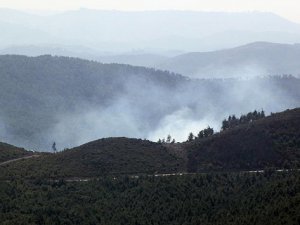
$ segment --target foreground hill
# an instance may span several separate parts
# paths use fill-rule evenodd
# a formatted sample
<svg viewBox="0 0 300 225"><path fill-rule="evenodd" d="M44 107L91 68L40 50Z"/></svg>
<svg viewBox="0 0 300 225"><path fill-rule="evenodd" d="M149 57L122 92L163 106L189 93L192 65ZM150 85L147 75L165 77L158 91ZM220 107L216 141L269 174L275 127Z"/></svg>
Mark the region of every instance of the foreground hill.
<svg viewBox="0 0 300 225"><path fill-rule="evenodd" d="M300 66L297 59L300 57L300 44L289 45L287 44L281 44L262 42L258 42L234 48L210 52L197 52L184 54L167 60L156 67L176 72L194 78L213 78L236 77L247 77L271 75L282 74L287 74L300 75Z"/></svg>
<svg viewBox="0 0 300 225"><path fill-rule="evenodd" d="M224 171L233 170L256 170L263 169L267 167L285 168L287 169L300 167L300 109L289 110L272 115L263 119L240 125L234 128L223 131L208 138L200 139L187 143L185 147L189 150L188 154L188 168L190 172L218 170Z"/></svg>
<svg viewBox="0 0 300 225"><path fill-rule="evenodd" d="M33 153L25 150L26 149L16 147L5 143L0 142L0 163L10 160L11 160L19 158L26 156L28 156L32 154Z"/></svg>
<svg viewBox="0 0 300 225"><path fill-rule="evenodd" d="M18 178L61 178L86 177L90 178L108 175L133 174L157 174L187 172L236 171L244 171L261 170L271 167L281 169L285 168L288 169L300 167L300 109L295 109L272 115L268 117L237 126L221 132L207 138L198 139L188 142L172 144L160 143L156 143L145 140L124 138L110 138L97 140L72 149L65 150L57 154L42 154L40 157L12 163L1 166L0 179Z"/></svg>
<svg viewBox="0 0 300 225"><path fill-rule="evenodd" d="M39 157L12 163L2 166L1 171L0 178L10 178L14 177L25 178L61 178L84 177L94 177L115 174L142 174L165 173L172 173L184 170L184 160L172 153L165 147L160 144L138 139L118 138L107 138L85 144L84 145L55 154L44 154Z"/></svg>
<svg viewBox="0 0 300 225"><path fill-rule="evenodd" d="M0 57L0 121L2 125L0 129L0 134L5 142L30 149L42 151L49 150L55 140L58 149L70 148L104 137L116 137L125 136L130 137L145 138L155 141L169 133L178 141L185 140L189 132L204 128L208 124L213 126L220 123L220 119L232 113L240 113L262 108L268 112L281 111L288 108L294 108L300 105L300 79L293 77L277 77L255 78L247 80L230 79L208 80L193 80L169 72L125 65L111 64L105 64L73 58L44 56L32 57L6 55Z"/></svg>

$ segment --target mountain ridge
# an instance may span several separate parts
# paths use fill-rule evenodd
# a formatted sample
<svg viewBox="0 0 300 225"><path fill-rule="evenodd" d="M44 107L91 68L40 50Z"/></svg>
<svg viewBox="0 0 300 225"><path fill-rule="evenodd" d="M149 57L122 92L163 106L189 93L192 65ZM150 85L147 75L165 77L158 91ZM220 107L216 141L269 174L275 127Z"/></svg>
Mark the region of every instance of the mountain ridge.
<svg viewBox="0 0 300 225"><path fill-rule="evenodd" d="M19 15L17 11L8 11L2 10L0 13L0 21L7 22L11 22L15 24L22 24L29 29L33 28L45 32L50 35L41 39L33 39L27 38L26 43L22 40L17 40L18 36L12 32L5 32L15 43L7 42L8 39L3 39L1 45L8 48L8 44L20 45L21 44L35 44L38 40L42 43L83 45L98 50L104 51L111 50L120 52L135 49L166 49L166 42L168 45L168 49L187 51L196 51L214 50L244 44L258 40L271 41L290 43L300 39L300 25L290 21L272 13L256 12L241 13L203 12L165 11L157 11L135 12L80 10L65 12L53 15L43 16L39 16L21 13ZM22 32L21 36L30 37L30 30ZM160 23L160 28L155 25ZM140 32L134 32L137 28ZM185 31L183 36L181 30ZM233 37L240 37L240 40ZM273 35L275 31L278 35ZM179 45L182 49L177 49ZM176 20L176 24L172 23ZM109 22L110 26L106 26ZM97 29L101 26L101 30Z"/></svg>
<svg viewBox="0 0 300 225"><path fill-rule="evenodd" d="M157 67L161 69L167 69L190 77L197 78L245 77L285 74L292 74L296 76L300 76L300 68L297 60L300 56L300 44L284 44L265 42L255 42L233 48L207 52L193 52L177 56L168 60Z"/></svg>

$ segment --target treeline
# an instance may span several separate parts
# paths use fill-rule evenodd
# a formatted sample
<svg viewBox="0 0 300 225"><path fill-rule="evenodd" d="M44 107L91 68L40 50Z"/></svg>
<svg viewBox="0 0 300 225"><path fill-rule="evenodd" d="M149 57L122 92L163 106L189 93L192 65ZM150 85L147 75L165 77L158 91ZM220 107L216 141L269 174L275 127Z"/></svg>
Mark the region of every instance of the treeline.
<svg viewBox="0 0 300 225"><path fill-rule="evenodd" d="M296 171L289 172L255 173L216 173L196 175L161 177L148 176L140 178L122 177L109 177L87 182L75 182L40 180L25 181L19 180L8 182L0 182L0 224L13 225L25 224L66 225L76 224L87 225L93 224L106 225L148 225L152 224L159 225L214 225L218 224L227 225L279 225L283 224L296 225L300 223L299 213L300 209L299 199L300 195L300 173Z"/></svg>
<svg viewBox="0 0 300 225"><path fill-rule="evenodd" d="M173 140L170 134L169 134L166 139L164 138L158 140L158 143L164 143L173 144L177 141L173 138Z"/></svg>
<svg viewBox="0 0 300 225"><path fill-rule="evenodd" d="M239 125L251 123L252 122L266 117L265 114L264 110L259 111L255 110L252 112L250 112L244 115L239 116L241 117L237 117L234 115L230 115L228 118L223 120L221 130L224 131L235 127ZM194 135L191 131L189 134L187 140L189 142L197 139L201 139L209 137L215 134L215 133L214 129L209 126L208 127L202 130L196 135ZM175 139L172 139L171 135L168 135L166 139L165 138L161 139L158 140L158 143L167 143L171 144L175 143Z"/></svg>
<svg viewBox="0 0 300 225"><path fill-rule="evenodd" d="M196 137L192 132L191 132L188 137L187 141L193 141L193 140L206 138L211 136L214 135L214 129L208 126L207 128L200 131L197 135Z"/></svg>
<svg viewBox="0 0 300 225"><path fill-rule="evenodd" d="M196 139L201 139L209 137L213 135L214 133L214 129L208 126L208 127L200 131L199 132L196 136L191 132L188 137L187 141L192 141ZM158 140L157 143L168 144L172 144L176 143L176 140L170 135L168 135L166 139L164 138Z"/></svg>
<svg viewBox="0 0 300 225"><path fill-rule="evenodd" d="M230 129L242 124L245 124L253 122L253 121L265 118L265 113L263 110L261 111L254 110L253 112L250 112L244 115L241 115L239 118L234 115L230 115L228 118L223 120L221 129L222 131ZM192 141L197 139L201 139L209 137L215 134L214 129L209 126L207 128L202 130L196 135L195 135L191 132L188 137L187 142Z"/></svg>
<svg viewBox="0 0 300 225"><path fill-rule="evenodd" d="M265 118L265 113L263 110L259 112L259 111L256 110L252 112L247 113L249 114L241 115L240 118L239 118L234 115L229 116L228 119L223 120L221 129L223 130L227 130L228 129L233 128L239 125L244 124L250 123L256 120L258 120L264 118Z"/></svg>

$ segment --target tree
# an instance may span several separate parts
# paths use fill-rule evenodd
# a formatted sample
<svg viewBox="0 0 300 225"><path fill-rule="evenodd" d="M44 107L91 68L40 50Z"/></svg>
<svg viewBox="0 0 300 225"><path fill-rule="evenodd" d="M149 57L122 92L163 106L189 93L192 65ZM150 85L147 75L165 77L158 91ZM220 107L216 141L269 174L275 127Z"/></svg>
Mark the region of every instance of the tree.
<svg viewBox="0 0 300 225"><path fill-rule="evenodd" d="M224 120L223 120L222 124L222 128L220 129L224 130L227 130L229 127L229 123L226 119Z"/></svg>
<svg viewBox="0 0 300 225"><path fill-rule="evenodd" d="M194 134L191 132L188 137L188 141L193 141L194 139Z"/></svg>
<svg viewBox="0 0 300 225"><path fill-rule="evenodd" d="M171 143L171 137L170 133L167 137L166 141L167 143Z"/></svg>
<svg viewBox="0 0 300 225"><path fill-rule="evenodd" d="M208 137L213 135L214 133L214 131L212 127L211 129L208 125L208 128L204 129L203 134L204 132L204 137Z"/></svg>
<svg viewBox="0 0 300 225"><path fill-rule="evenodd" d="M57 151L56 147L56 143L54 142L53 141L52 148L53 152L56 153Z"/></svg>
<svg viewBox="0 0 300 225"><path fill-rule="evenodd" d="M204 131L202 129L198 134L198 138L200 139L204 138Z"/></svg>

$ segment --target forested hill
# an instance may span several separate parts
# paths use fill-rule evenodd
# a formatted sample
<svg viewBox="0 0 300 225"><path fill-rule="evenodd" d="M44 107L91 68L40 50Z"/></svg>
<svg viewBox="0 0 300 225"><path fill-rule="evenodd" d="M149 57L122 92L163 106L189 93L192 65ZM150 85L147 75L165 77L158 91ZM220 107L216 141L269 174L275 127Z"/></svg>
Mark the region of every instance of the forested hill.
<svg viewBox="0 0 300 225"><path fill-rule="evenodd" d="M201 171L222 170L254 170L263 169L269 167L290 169L300 167L300 109L299 108L275 114L268 117L254 121L241 124L223 131L207 138L197 139L186 144L186 148L189 150L188 154L188 170L191 172Z"/></svg>
<svg viewBox="0 0 300 225"><path fill-rule="evenodd" d="M0 163L10 160L22 157L31 155L33 153L25 150L26 149L16 147L5 143L0 142Z"/></svg>
<svg viewBox="0 0 300 225"><path fill-rule="evenodd" d="M152 93L157 92L167 93L175 90L177 85L186 82L186 78L178 75L146 68L115 64L103 64L75 58L63 57L42 56L38 57L29 57L13 55L0 56L0 105L1 109L0 114L0 122L5 125L0 129L0 133L6 142L17 144L28 148L32 148L40 150L49 149L53 138L59 142L59 137L55 139L55 127L69 118L75 120L79 117L96 112L103 112L111 106L113 111L122 112L125 117L127 105L132 103L139 104L138 93L142 95L147 90ZM114 104L119 105L123 110L114 108ZM83 121L89 125L96 121ZM151 115L152 117L161 116L161 113L157 112L158 115ZM160 98L163 99L169 95L166 94ZM69 143L74 146L77 143ZM89 128L80 127L84 130ZM148 96L141 96L142 99ZM102 136L101 132L97 137ZM107 121L111 120L107 117ZM69 129L65 127L61 129Z"/></svg>
<svg viewBox="0 0 300 225"><path fill-rule="evenodd" d="M175 141L183 141L194 124L201 126L221 123L220 119L232 113L240 113L262 108L268 112L277 112L289 108L294 108L300 105L300 79L293 77L275 77L255 78L247 80L226 79L212 80L192 80L182 76L168 72L126 65L112 64L104 64L75 58L46 56L30 57L11 55L0 56L0 136L4 142L29 149L41 151L50 149L55 140L58 149L71 148L100 138L125 136L127 137L146 138L156 142L163 135L176 130Z"/></svg>
<svg viewBox="0 0 300 225"><path fill-rule="evenodd" d="M85 178L92 178L109 175L134 175L143 174L166 173L173 173L185 171L185 163L183 159L172 152L168 150L167 146L145 140L125 138L107 138L94 141L72 149L67 149L62 152L55 154L42 154L37 158L33 158L8 164L1 166L0 179L15 178L42 178L40 179L50 178L54 179L61 178L72 178L76 177Z"/></svg>
<svg viewBox="0 0 300 225"><path fill-rule="evenodd" d="M109 138L97 140L72 149L68 149L56 154L43 154L39 157L16 162L1 166L0 179L17 178L71 178L75 177L88 178L111 175L165 174L163 173L201 172L222 171L220 172L262 170L268 168L287 169L300 168L300 108L290 110L253 121L240 124L210 136L183 143L156 143L145 140L125 138Z"/></svg>

